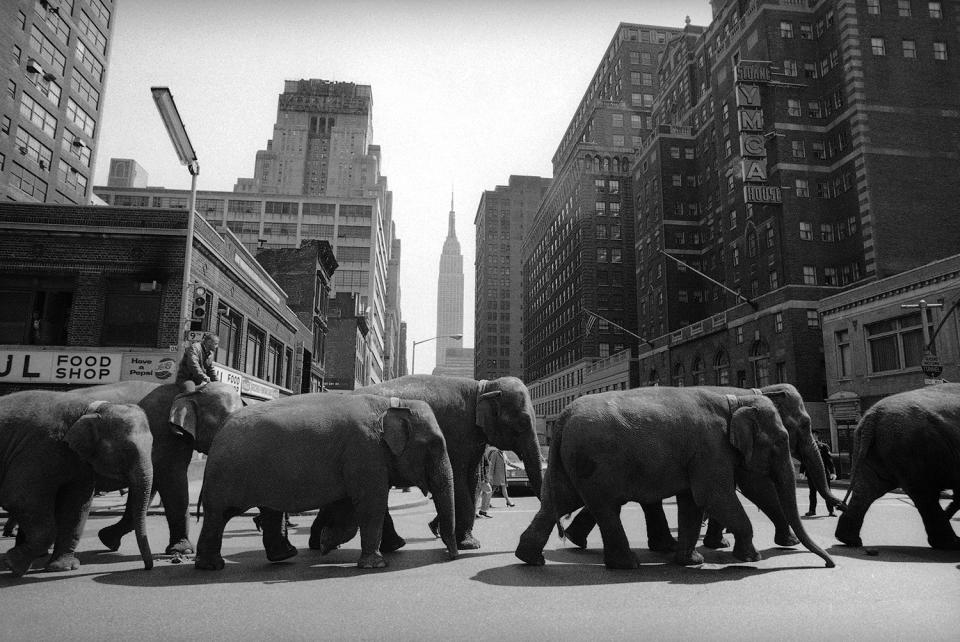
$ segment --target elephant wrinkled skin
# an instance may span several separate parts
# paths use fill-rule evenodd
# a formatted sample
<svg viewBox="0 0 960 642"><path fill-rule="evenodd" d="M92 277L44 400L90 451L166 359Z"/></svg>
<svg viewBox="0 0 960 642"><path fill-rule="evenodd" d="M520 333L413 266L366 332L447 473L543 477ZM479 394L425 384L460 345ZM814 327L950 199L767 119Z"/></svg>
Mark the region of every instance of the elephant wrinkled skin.
<svg viewBox="0 0 960 642"><path fill-rule="evenodd" d="M522 460L531 486L539 497L542 483L542 456L537 438L534 421L535 415L529 393L523 382L512 376L482 382L466 378L425 375L408 375L359 389L355 393L398 397L421 400L429 404L445 437L454 476L456 515L456 535L459 549L478 549L481 545L472 533L476 515L479 467L486 445L490 444L502 450L513 450ZM330 520L337 522L350 521L349 516L336 515L337 511L350 510L347 504L339 504L319 513L311 529L310 548L321 549L330 546L321 542L324 525ZM404 544L404 540L393 531L391 519L384 524L385 551L394 550Z"/></svg>
<svg viewBox="0 0 960 642"><path fill-rule="evenodd" d="M219 427L231 413L243 406L240 395L232 385L222 382L212 382L192 394L179 397L182 409L177 418L183 425L176 426L170 423L171 407L181 392L176 385L132 381L77 389L73 392L87 399L104 399L112 402L138 404L148 417L153 440L152 459L154 468L153 493L159 493L169 530L169 542L165 550L167 554L193 554L194 547L189 538L189 493L187 473L194 450L206 454ZM100 530L99 539L110 550L117 551L124 535L132 530L134 522L132 508L128 497L127 509L119 521Z"/></svg>
<svg viewBox="0 0 960 642"><path fill-rule="evenodd" d="M860 532L866 512L874 501L899 486L906 492L921 515L930 546L939 549L960 549L960 541L949 522L950 512L956 508L957 499L945 511L940 504L940 492L952 488L955 499L960 488L960 384L949 383L904 392L886 397L869 408L862 418L856 430L856 453L852 461L849 508L839 518L835 534L838 540L850 546L862 546Z"/></svg>
<svg viewBox="0 0 960 642"><path fill-rule="evenodd" d="M75 554L90 508L97 479L114 480L129 486L134 525L145 568L153 568L153 558L146 535L145 522L152 481L151 436L146 416L139 406L88 400L70 392L24 391L0 397L0 502L20 525L15 545L6 555L6 563L15 576L21 576L28 571L33 561L47 554L51 545L55 548L45 568L52 570L72 570L80 567Z"/></svg>
<svg viewBox="0 0 960 642"><path fill-rule="evenodd" d="M281 512L303 512L346 499L354 506L356 522L340 524L348 530L354 524L360 529L361 555L357 566L376 569L387 565L379 550L390 485L415 486L432 493L440 519L440 532L451 558L458 556L454 533L453 474L443 435L429 406L421 401L366 395L339 395L328 393L311 393L278 399L237 411L225 423L212 443L205 470L202 494L204 517L194 566L199 569L220 570L225 565L220 553L226 521L254 506L260 507L264 547L271 562L295 556L296 551L279 531Z"/></svg>
<svg viewBox="0 0 960 642"><path fill-rule="evenodd" d="M680 564L699 564L704 558L695 550L704 510L722 522L735 534L734 557L750 562L761 558L752 543L752 526L735 493L735 470L740 467L772 479L788 521L806 548L834 566L832 559L805 533L797 510L794 471L789 451L789 438L774 404L764 396L734 396L697 388L652 387L582 396L565 407L555 427L540 510L520 539L515 555L528 564L543 565L542 551L558 518L585 505L597 519L603 538L605 564L610 568L637 568L639 562L630 547L619 516L622 505L629 501L649 503L677 495L680 537L674 559Z"/></svg>

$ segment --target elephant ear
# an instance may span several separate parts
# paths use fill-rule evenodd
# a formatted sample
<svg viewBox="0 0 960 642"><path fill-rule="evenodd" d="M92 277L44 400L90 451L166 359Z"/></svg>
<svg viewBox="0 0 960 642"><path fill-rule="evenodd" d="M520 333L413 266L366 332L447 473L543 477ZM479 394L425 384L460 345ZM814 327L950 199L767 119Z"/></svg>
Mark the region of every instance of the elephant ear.
<svg viewBox="0 0 960 642"><path fill-rule="evenodd" d="M64 440L70 448L84 461L90 461L95 457L98 439L98 426L102 419L99 411L109 402L101 401L94 401L88 406L83 415L74 422L66 431L64 435Z"/></svg>
<svg viewBox="0 0 960 642"><path fill-rule="evenodd" d="M486 380L480 382L479 389L479 393L476 410L476 424L488 434L494 429L500 410L499 404L502 391L498 389L484 392L487 382Z"/></svg>
<svg viewBox="0 0 960 642"><path fill-rule="evenodd" d="M752 458L759 417L758 409L748 406L735 409L730 420L729 437L730 442L736 450L742 454L745 462L749 463Z"/></svg>
<svg viewBox="0 0 960 642"><path fill-rule="evenodd" d="M197 417L196 402L191 395L185 396L182 395L175 398L171 405L169 420L172 432L179 436L189 435L194 440L196 440L196 429Z"/></svg>
<svg viewBox="0 0 960 642"><path fill-rule="evenodd" d="M405 449L409 439L410 423L412 412L409 408L402 406L399 399L395 397L390 399L391 407L386 410L381 420L382 433L383 439L394 456L400 456Z"/></svg>

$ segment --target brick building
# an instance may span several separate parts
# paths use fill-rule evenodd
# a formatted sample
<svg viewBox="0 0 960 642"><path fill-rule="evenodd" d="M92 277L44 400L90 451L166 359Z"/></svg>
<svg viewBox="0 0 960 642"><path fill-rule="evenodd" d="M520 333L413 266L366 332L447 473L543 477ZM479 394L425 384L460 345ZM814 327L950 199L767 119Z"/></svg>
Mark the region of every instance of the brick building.
<svg viewBox="0 0 960 642"><path fill-rule="evenodd" d="M627 348L633 340L605 320L586 332L589 318L582 310L589 309L620 326L630 328L636 327L634 264L634 199L630 171L637 151L652 128L652 109L660 82L656 66L668 43L680 30L623 23L617 29L553 157L553 180L526 232L522 249L522 282L526 307L523 319L523 371L539 417L544 417L547 429L564 405L577 394L586 370L595 360L603 359ZM627 388L632 383L625 380L617 383Z"/></svg>
<svg viewBox="0 0 960 642"><path fill-rule="evenodd" d="M187 214L167 210L15 203L0 203L0 294L5 302L0 312L0 393L35 387L63 388L125 380L171 381L182 350L182 311L189 304L192 339L209 330L222 339L216 360L224 379L234 384L243 395L264 400L300 390L304 369L309 377L311 333L287 306L286 295L232 234L221 235L198 216L195 226L189 293L182 293Z"/></svg>
<svg viewBox="0 0 960 642"><path fill-rule="evenodd" d="M956 3L836 0L832 2L714 2L714 19L707 28L689 26L668 47L660 67L661 91L654 104L655 133L645 142L636 165L638 329L655 347L640 345L640 375L642 383L762 385L783 380L798 385L817 423L827 423L825 368L818 302L850 287L888 276L955 253L960 223L943 213L960 198L960 181L930 178L960 175L960 65L949 43L955 44L958 22Z"/></svg>
<svg viewBox="0 0 960 642"><path fill-rule="evenodd" d="M90 202L93 171L100 128L103 99L115 9L113 0L60 1L8 0L0 4L0 51L4 52L0 73L7 90L0 99L0 197L15 201L84 204Z"/></svg>
<svg viewBox="0 0 960 642"><path fill-rule="evenodd" d="M327 338L328 353L325 382L327 388L332 392L353 390L364 386L368 380L367 376L369 343L369 328L368 319L357 296L348 292L336 293L330 302L328 315L329 327Z"/></svg>
<svg viewBox="0 0 960 642"><path fill-rule="evenodd" d="M326 349L326 337L328 329L327 311L333 275L338 266L330 244L322 240L305 240L298 249L289 248L260 250L255 258L286 292L288 305L304 325L312 330L312 343L309 349L311 357L310 376L302 381L301 392L318 392L324 389Z"/></svg>
<svg viewBox="0 0 960 642"><path fill-rule="evenodd" d="M493 379L504 376L523 377L522 326L525 303L522 286L522 261L521 246L526 229L530 224L551 182L548 178L510 175L507 186L498 186L493 190L483 191L474 222L476 231L475 286L475 331L474 376L478 379Z"/></svg>

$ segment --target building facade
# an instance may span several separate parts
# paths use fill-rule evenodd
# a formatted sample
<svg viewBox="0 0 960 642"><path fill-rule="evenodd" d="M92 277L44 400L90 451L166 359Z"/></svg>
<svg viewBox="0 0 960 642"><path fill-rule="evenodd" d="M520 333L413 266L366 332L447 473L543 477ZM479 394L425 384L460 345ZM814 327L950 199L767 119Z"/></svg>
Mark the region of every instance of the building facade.
<svg viewBox="0 0 960 642"><path fill-rule="evenodd" d="M585 370L594 362L629 348L633 340L609 321L629 330L636 327L636 293L634 277L634 204L631 170L636 153L652 128L652 108L661 80L657 73L658 61L678 29L621 23L617 29L553 157L553 179L529 227L522 246L523 294L527 306L523 318L523 371L538 413L549 427L561 407L560 399L576 394L573 388L582 384ZM586 333L589 318L585 308L605 318ZM539 396L549 390L552 397Z"/></svg>
<svg viewBox="0 0 960 642"><path fill-rule="evenodd" d="M84 204L90 202L114 16L114 0L13 0L0 3L0 48L5 54L0 73L6 84L6 91L0 101L0 197L14 201Z"/></svg>
<svg viewBox="0 0 960 642"><path fill-rule="evenodd" d="M522 287L522 261L521 248L524 235L551 183L551 179L532 176L510 175L507 186L496 186L494 190L483 191L474 222L476 231L475 288L475 375L477 379L493 379L504 376L523 377L522 322L525 304Z"/></svg>
<svg viewBox="0 0 960 642"><path fill-rule="evenodd" d="M39 387L58 389L126 380L172 382L182 350L184 312L190 311L189 340L198 340L205 331L219 335L221 344L215 359L223 379L235 385L242 395L261 400L301 391L303 377L309 379L311 332L287 306L285 293L230 232L220 234L201 218L196 220L188 292L182 292L187 214L162 210L18 203L0 203L0 294L5 302L0 316L0 393Z"/></svg>
<svg viewBox="0 0 960 642"><path fill-rule="evenodd" d="M442 374L460 376L473 377L473 362L464 368L462 353L450 352L450 350L462 350L464 291L463 257L457 236L453 197L451 193L451 207L448 216L448 233L444 242L439 263L437 297L436 348L435 367L432 374L438 375ZM459 356L457 367L447 363L448 353Z"/></svg>
<svg viewBox="0 0 960 642"><path fill-rule="evenodd" d="M707 28L687 27L683 36L671 42L661 66L662 90L654 104L655 132L646 142L636 164L638 328L654 345L640 345L640 376L643 383L758 386L787 381L798 387L816 424L827 425L827 388L819 302L852 286L867 283L955 253L960 224L942 212L960 196L958 181L929 182L925 177L960 174L960 155L952 141L960 137L960 67L947 46L958 27L955 5L948 3L856 2L714 2L714 19Z"/></svg>
<svg viewBox="0 0 960 642"><path fill-rule="evenodd" d="M145 188L148 186L148 175L145 169L132 159L125 159L111 158L109 168L108 182L107 183L108 187L122 187Z"/></svg>
<svg viewBox="0 0 960 642"><path fill-rule="evenodd" d="M369 326L358 297L351 292L342 292L334 295L329 306L329 330L327 340L329 355L326 362L326 372L325 383L328 390L335 392L351 391L364 386L369 379L368 371L370 361L367 355L369 351Z"/></svg>

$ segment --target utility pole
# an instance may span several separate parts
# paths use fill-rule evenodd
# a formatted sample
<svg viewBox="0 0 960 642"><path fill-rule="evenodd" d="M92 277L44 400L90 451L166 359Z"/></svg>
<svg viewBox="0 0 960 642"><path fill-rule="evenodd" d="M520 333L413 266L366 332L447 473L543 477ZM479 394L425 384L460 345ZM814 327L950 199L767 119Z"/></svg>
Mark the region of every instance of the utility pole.
<svg viewBox="0 0 960 642"><path fill-rule="evenodd" d="M935 342L929 334L927 308L943 308L943 303L928 303L922 298L917 304L900 304L902 309L919 309L921 316L921 325L924 349L924 353L921 362L925 385L935 385L944 382L939 378L943 369L936 351Z"/></svg>

